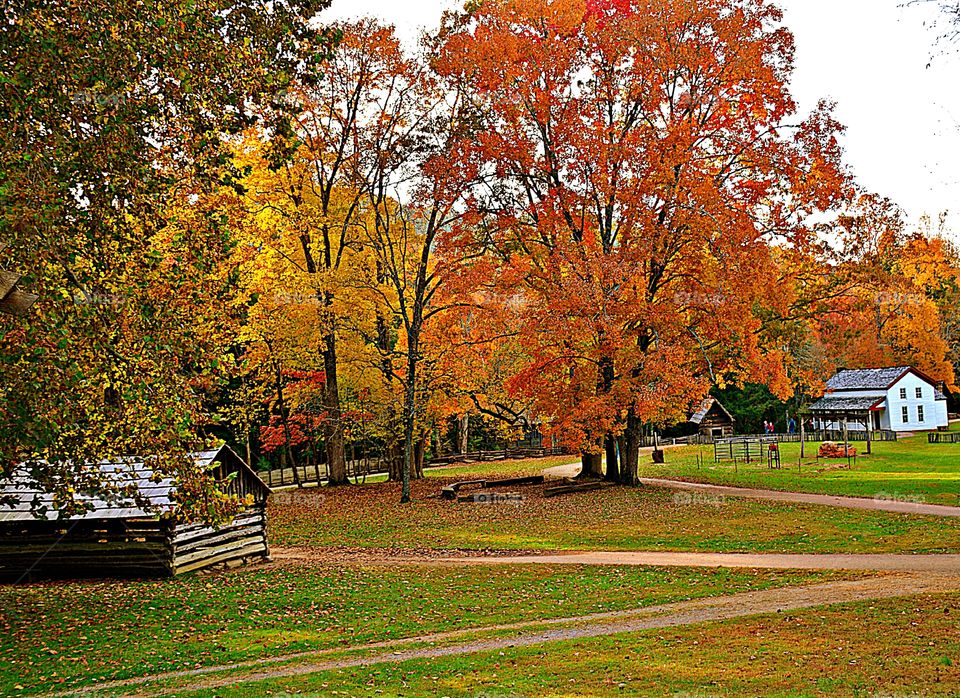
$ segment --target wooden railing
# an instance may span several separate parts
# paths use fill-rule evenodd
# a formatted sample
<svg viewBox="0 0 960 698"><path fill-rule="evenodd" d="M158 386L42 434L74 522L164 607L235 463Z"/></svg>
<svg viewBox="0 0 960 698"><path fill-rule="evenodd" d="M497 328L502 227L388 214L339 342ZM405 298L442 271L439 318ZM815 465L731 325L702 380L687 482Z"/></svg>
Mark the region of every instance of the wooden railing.
<svg viewBox="0 0 960 698"><path fill-rule="evenodd" d="M728 460L749 462L754 461L759 461L767 457L769 449L779 442L775 435L765 436L754 436L728 437L716 440L714 444L716 462Z"/></svg>
<svg viewBox="0 0 960 698"><path fill-rule="evenodd" d="M700 435L695 435L673 439L661 439L660 444L685 444L689 445L706 444L711 444L731 438L740 439L747 438L760 439L772 438L781 443L799 443L801 439L801 433L776 433L772 434L739 434L732 437L711 437ZM803 433L803 442L844 441L844 434L842 430L814 430ZM898 441L897 432L888 430L875 430L870 433L870 440L874 442L894 442ZM863 442L867 440L867 432L848 430L847 435L847 442Z"/></svg>
<svg viewBox="0 0 960 698"><path fill-rule="evenodd" d="M330 475L326 463L301 465L296 468L296 477L293 468L280 468L257 472L261 479L271 488L283 487L297 484L297 479L302 484L313 484L325 482ZM366 476L381 474L389 472L388 464L384 459L370 459L365 460L347 461L347 468L348 478L361 480Z"/></svg>
<svg viewBox="0 0 960 698"><path fill-rule="evenodd" d="M934 444L935 443L960 443L960 432L932 432L928 434L928 443Z"/></svg>

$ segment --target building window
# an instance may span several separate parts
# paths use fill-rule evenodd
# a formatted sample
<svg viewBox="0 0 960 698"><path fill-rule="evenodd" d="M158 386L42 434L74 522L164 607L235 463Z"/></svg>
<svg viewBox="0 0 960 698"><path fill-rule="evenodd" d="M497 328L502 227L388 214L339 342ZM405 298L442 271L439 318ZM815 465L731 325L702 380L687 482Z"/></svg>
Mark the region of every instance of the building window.
<svg viewBox="0 0 960 698"><path fill-rule="evenodd" d="M922 387L917 387L915 391L917 399L921 399L923 396L923 392Z"/></svg>
<svg viewBox="0 0 960 698"><path fill-rule="evenodd" d="M920 404L917 408L918 422L923 423L924 421L924 407Z"/></svg>
<svg viewBox="0 0 960 698"><path fill-rule="evenodd" d="M906 424L907 423L909 422L909 410L907 406L903 406L902 409L902 422Z"/></svg>
<svg viewBox="0 0 960 698"><path fill-rule="evenodd" d="M907 399L907 389L905 388L900 388L900 398L903 399Z"/></svg>

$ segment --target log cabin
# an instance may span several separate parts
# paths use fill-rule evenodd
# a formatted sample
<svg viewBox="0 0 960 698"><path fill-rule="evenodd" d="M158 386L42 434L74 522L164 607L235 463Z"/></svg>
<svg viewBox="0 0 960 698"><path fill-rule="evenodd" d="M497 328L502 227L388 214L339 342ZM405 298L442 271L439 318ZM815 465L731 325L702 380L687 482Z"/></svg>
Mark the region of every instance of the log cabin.
<svg viewBox="0 0 960 698"><path fill-rule="evenodd" d="M734 433L735 419L719 401L713 397L706 397L697 411L690 417L689 422L695 425L699 434L707 438L731 437Z"/></svg>
<svg viewBox="0 0 960 698"><path fill-rule="evenodd" d="M252 502L226 524L216 527L200 522L185 520L178 515L174 494L177 485L171 478L158 476L143 459L130 457L96 464L102 478L117 486L132 486L139 497L121 494L111 496L87 495L82 498L89 510L78 515L62 516L53 505L53 494L42 490L22 468L0 483L0 580L17 581L57 577L171 576L223 564L229 565L269 558L266 524L266 503L270 490L241 458L225 445L217 449L191 454L199 467L210 471L226 492Z"/></svg>

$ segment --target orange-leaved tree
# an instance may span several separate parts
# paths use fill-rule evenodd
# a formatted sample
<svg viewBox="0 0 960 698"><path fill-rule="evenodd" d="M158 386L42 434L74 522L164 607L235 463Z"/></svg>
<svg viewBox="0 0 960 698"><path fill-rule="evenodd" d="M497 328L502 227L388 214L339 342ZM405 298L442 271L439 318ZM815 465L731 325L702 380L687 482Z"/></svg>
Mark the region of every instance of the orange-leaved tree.
<svg viewBox="0 0 960 698"><path fill-rule="evenodd" d="M391 85L361 92L356 96L381 114L375 125L359 134L364 166L366 203L369 213L361 225L365 247L370 251L372 264L367 270L366 288L373 294L400 337L393 343L377 342L387 374L399 381L403 389L403 429L402 502L410 501L410 481L417 459L416 444L424 439L415 433L426 412L435 377L436 348L425 346L426 328L438 315L472 303L455 291L468 286L474 263L486 251L484 231L474 224L479 220L475 204L475 192L482 178L474 156L477 134L472 109L462 90L439 77L431 68L430 53L415 59L394 55Z"/></svg>
<svg viewBox="0 0 960 698"><path fill-rule="evenodd" d="M674 422L715 383L762 381L786 393L783 347L765 342L760 308L779 305L785 313L791 298L777 286L776 246L801 250L811 242L810 214L830 208L847 194L836 134L839 128L824 105L800 121L788 89L794 43L777 8L761 0L615 0L493 0L447 16L436 66L469 94L480 127L477 150L499 178L483 208L496 218L497 282L503 296L522 299L521 340L531 363L511 382L514 390L528 393L569 444L584 450L584 474L600 474L600 452L606 452L606 477L629 483L637 481L637 444L644 427Z"/></svg>

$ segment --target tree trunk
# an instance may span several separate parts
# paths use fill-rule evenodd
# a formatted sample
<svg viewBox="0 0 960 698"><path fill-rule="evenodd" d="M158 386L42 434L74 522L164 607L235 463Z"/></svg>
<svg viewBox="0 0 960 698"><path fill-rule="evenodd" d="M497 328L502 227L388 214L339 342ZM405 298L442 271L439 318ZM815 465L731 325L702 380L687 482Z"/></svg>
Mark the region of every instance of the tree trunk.
<svg viewBox="0 0 960 698"><path fill-rule="evenodd" d="M582 452L582 469L575 479L586 479L599 478L603 477L602 458L602 454L598 453L594 453Z"/></svg>
<svg viewBox="0 0 960 698"><path fill-rule="evenodd" d="M252 427L248 414L245 423L245 432L246 440L245 438L246 461L248 465L255 469L257 469L252 459L251 434Z"/></svg>
<svg viewBox="0 0 960 698"><path fill-rule="evenodd" d="M415 345L409 344L408 349L408 366L405 389L404 410L404 436L401 503L409 503L411 499L411 474L414 463L414 428L415 422L416 374L417 362ZM408 337L408 342L412 341Z"/></svg>
<svg viewBox="0 0 960 698"><path fill-rule="evenodd" d="M604 479L611 482L619 482L619 461L615 437L610 433L606 433L603 442L603 447L606 458L606 468ZM607 395L612 388L615 377L615 369L613 357L601 356L599 364L597 392L601 395Z"/></svg>
<svg viewBox="0 0 960 698"><path fill-rule="evenodd" d="M399 440L394 440L385 448L384 455L388 470L388 480L392 482L400 482L402 479L402 466L403 462L402 451Z"/></svg>
<svg viewBox="0 0 960 698"><path fill-rule="evenodd" d="M412 475L412 479L422 479L424 476L424 461L428 435L424 434L416 443L415 448L414 469Z"/></svg>
<svg viewBox="0 0 960 698"><path fill-rule="evenodd" d="M641 426L638 420L631 413L628 417L623 439L623 451L621 455L623 460L623 467L620 474L620 482L626 485L633 486L639 483L638 473L639 451L641 432Z"/></svg>
<svg viewBox="0 0 960 698"><path fill-rule="evenodd" d="M620 477L619 456L617 446L617 440L613 435L608 433L605 438L604 447L606 459L606 467L604 476L604 480L616 483L620 481Z"/></svg>
<svg viewBox="0 0 960 698"><path fill-rule="evenodd" d="M458 418L457 427L458 450L460 454L468 453L469 447L469 413L465 413Z"/></svg>
<svg viewBox="0 0 960 698"><path fill-rule="evenodd" d="M328 485L333 486L349 484L346 466L345 451L338 383L336 340L336 334L332 331L324 337L324 349L323 353L325 377L324 401L327 414L324 424L324 436L328 470Z"/></svg>

